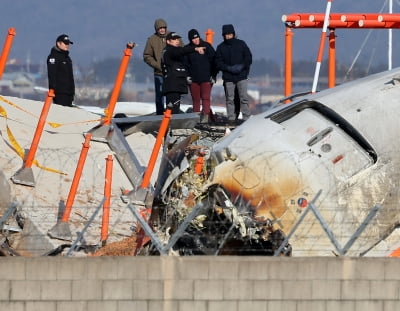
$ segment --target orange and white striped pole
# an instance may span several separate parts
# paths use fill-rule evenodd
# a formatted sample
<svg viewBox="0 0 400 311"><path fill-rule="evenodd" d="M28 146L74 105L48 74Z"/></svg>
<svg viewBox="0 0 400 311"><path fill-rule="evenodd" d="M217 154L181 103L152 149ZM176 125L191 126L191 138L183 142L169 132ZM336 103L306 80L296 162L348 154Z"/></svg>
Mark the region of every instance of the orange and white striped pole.
<svg viewBox="0 0 400 311"><path fill-rule="evenodd" d="M323 27L320 40L319 52L318 53L316 66L315 71L312 88L312 93L315 93L317 87L319 74L322 61L324 46L326 35L327 29L329 22L329 17L331 8L332 0L328 0L327 3L324 20Z"/></svg>

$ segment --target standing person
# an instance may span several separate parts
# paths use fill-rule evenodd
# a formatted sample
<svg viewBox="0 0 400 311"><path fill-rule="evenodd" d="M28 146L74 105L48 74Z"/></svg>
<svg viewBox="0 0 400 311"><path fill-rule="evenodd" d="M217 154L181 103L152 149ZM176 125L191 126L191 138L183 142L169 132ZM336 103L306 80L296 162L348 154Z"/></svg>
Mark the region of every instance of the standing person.
<svg viewBox="0 0 400 311"><path fill-rule="evenodd" d="M57 37L55 46L53 46L50 53L47 58L47 63L48 79L49 89L54 89L55 96L53 99L54 103L63 106L72 106L75 94L75 86L73 72L73 66L72 61L69 55L69 48L73 43L67 34L63 34Z"/></svg>
<svg viewBox="0 0 400 311"><path fill-rule="evenodd" d="M222 78L224 82L224 88L226 100L227 114L229 123L234 123L236 118L234 99L235 95L235 86L237 89L240 101L240 107L244 121L250 117L250 110L248 102L248 96L247 92L248 86L248 77L252 60L252 55L250 50L245 42L236 38L235 34L235 30L232 24L222 25L222 34L224 41L217 46L216 53L216 64L218 70L222 71Z"/></svg>
<svg viewBox="0 0 400 311"><path fill-rule="evenodd" d="M209 117L211 111L210 108L211 88L216 79L217 72L215 64L215 49L207 42L202 40L197 30L192 28L188 33L189 44L186 46L205 47L205 54L191 53L186 56L186 60L188 72L188 82L193 104L193 112L200 112L200 106L202 106L202 122L208 123Z"/></svg>
<svg viewBox="0 0 400 311"><path fill-rule="evenodd" d="M154 27L156 32L148 38L144 49L143 56L143 61L153 68L154 72L155 101L156 107L156 115L162 115L164 111L164 101L162 92L163 84L163 75L161 66L161 62L162 52L166 45L166 37L169 32L167 30L167 24L165 20L160 18L155 20Z"/></svg>
<svg viewBox="0 0 400 311"><path fill-rule="evenodd" d="M204 54L205 47L196 47L192 45L180 46L181 36L174 32L172 32L167 35L167 45L163 52L162 61L162 65L164 77L163 93L166 97L167 108L171 109L173 114L180 113L180 106L181 94L188 94L187 77L187 71L184 62L184 56L188 54L196 52L200 54Z"/></svg>

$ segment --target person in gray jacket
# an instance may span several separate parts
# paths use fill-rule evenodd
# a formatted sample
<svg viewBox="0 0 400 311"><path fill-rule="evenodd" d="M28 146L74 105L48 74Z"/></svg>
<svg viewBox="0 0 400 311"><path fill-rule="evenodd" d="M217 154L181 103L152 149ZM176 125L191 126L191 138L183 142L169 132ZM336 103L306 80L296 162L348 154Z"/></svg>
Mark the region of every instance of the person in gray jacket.
<svg viewBox="0 0 400 311"><path fill-rule="evenodd" d="M169 32L167 30L167 24L165 20L160 18L155 20L154 27L156 32L150 36L147 40L144 50L143 55L143 61L153 68L154 72L155 101L157 115L162 115L165 109L164 104L164 100L162 92L163 82L163 76L161 66L161 62L162 52L166 45L166 37Z"/></svg>

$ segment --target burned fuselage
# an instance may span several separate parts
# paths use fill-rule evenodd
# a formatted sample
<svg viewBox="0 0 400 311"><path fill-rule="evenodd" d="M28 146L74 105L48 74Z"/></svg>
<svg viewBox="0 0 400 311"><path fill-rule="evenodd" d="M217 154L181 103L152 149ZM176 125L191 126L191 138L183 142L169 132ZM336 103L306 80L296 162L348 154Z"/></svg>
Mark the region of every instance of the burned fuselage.
<svg viewBox="0 0 400 311"><path fill-rule="evenodd" d="M370 252L397 227L399 219L397 211L399 198L399 147L395 140L400 130L398 100L400 93L400 85L397 78L400 74L400 69L378 74L309 96L292 103L253 117L213 146L211 159L214 167L211 183L224 189L232 202L241 210L252 211L253 219L272 224L271 232L282 231L289 239L294 255L358 255ZM386 254L397 245L388 245L379 255ZM305 214L313 198L312 213Z"/></svg>
<svg viewBox="0 0 400 311"><path fill-rule="evenodd" d="M194 171L198 155L185 149L186 154L182 161L171 166L170 178L158 195L159 202L154 204L152 225L161 240L168 242L176 232L181 233L171 249L181 255L210 254L314 256L326 255L375 256L385 256L399 246L398 227L399 223L398 204L400 196L399 190L400 147L395 141L400 130L398 102L400 95L400 68L390 71L377 74L308 96L304 96L293 102L254 116L213 144L207 153L204 170L199 174ZM200 204L195 216L188 221L188 215ZM167 162L173 164L174 152Z"/></svg>

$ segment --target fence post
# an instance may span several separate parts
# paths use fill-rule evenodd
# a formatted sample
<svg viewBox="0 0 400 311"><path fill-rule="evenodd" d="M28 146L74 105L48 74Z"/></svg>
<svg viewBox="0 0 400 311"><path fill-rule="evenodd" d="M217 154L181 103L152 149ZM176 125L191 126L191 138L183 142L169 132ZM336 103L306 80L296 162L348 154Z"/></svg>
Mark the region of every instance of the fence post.
<svg viewBox="0 0 400 311"><path fill-rule="evenodd" d="M112 155L108 155L106 159L105 181L104 190L104 194L105 200L103 206L102 224L101 231L101 241L103 246L105 245L107 240L109 229L110 204L111 198L112 173L113 163L113 159Z"/></svg>
<svg viewBox="0 0 400 311"><path fill-rule="evenodd" d="M46 121L47 116L54 96L54 90L50 89L47 96L43 106L41 114L39 119L29 151L24 160L22 168L15 173L10 179L15 183L30 186L35 186L35 182L33 174L31 167L34 160L35 156L39 143Z"/></svg>
<svg viewBox="0 0 400 311"><path fill-rule="evenodd" d="M2 53L0 57L0 79L1 79L3 74L8 57L9 53L11 49L12 44L14 37L16 34L16 32L14 28L9 28L8 30L8 34L5 40Z"/></svg>

